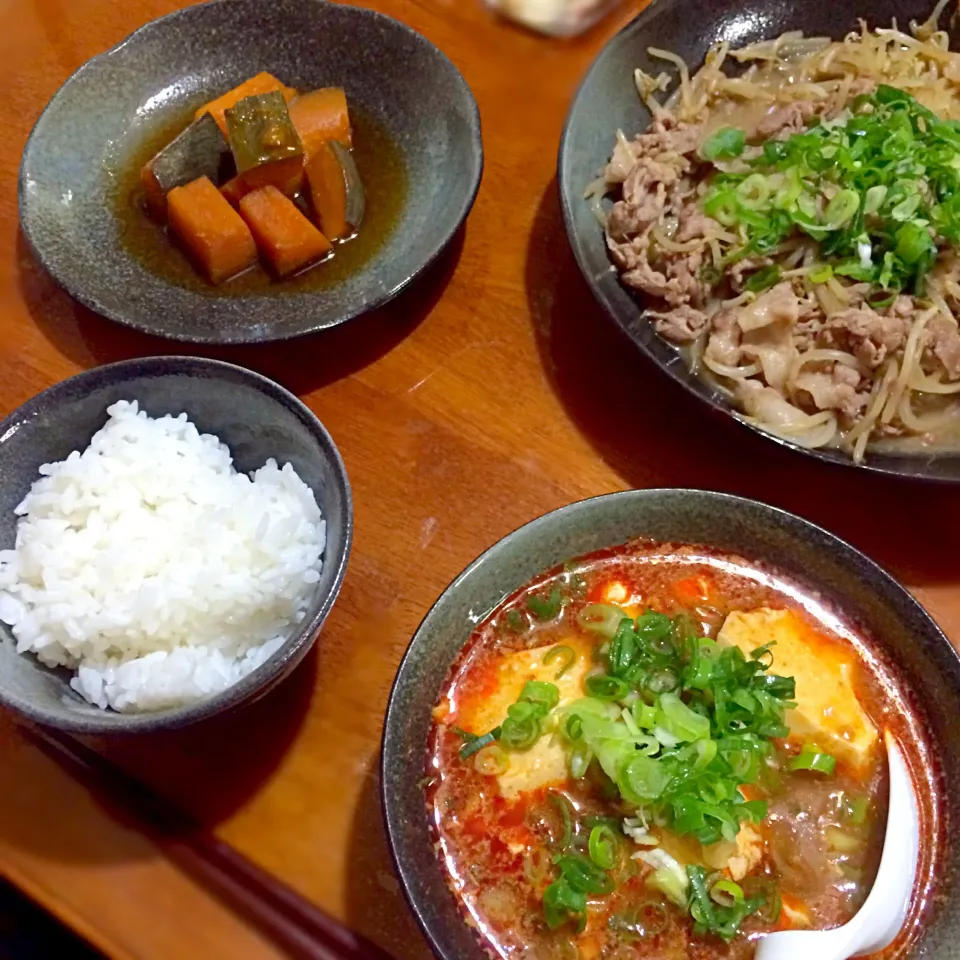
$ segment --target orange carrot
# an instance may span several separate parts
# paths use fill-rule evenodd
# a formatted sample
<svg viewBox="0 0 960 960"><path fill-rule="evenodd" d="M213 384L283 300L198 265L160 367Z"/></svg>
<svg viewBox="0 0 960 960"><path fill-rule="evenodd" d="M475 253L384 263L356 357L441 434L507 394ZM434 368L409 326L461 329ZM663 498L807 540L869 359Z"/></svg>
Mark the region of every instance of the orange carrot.
<svg viewBox="0 0 960 960"><path fill-rule="evenodd" d="M319 145L306 167L307 177L314 209L322 231L331 240L341 239L352 231L346 220L347 191L343 168L327 142Z"/></svg>
<svg viewBox="0 0 960 960"><path fill-rule="evenodd" d="M250 228L261 252L268 260L275 273L282 277L289 275L327 255L332 249L331 243L299 210L291 200L273 186L264 186L247 194L239 200L240 211Z"/></svg>
<svg viewBox="0 0 960 960"><path fill-rule="evenodd" d="M343 88L322 88L300 95L289 106L290 118L302 142L308 161L325 140L336 139L349 149L353 145L346 96Z"/></svg>
<svg viewBox="0 0 960 960"><path fill-rule="evenodd" d="M236 105L241 99L275 91L280 91L288 103L296 96L296 91L284 85L269 73L262 72L196 110L195 119L199 119L204 113L211 113L223 133L228 134L224 114L226 110Z"/></svg>
<svg viewBox="0 0 960 960"><path fill-rule="evenodd" d="M257 260L257 251L252 234L242 219L207 177L201 177L184 186L175 188L167 194L167 205L170 226L187 250L202 268L212 283L217 284L252 265Z"/></svg>

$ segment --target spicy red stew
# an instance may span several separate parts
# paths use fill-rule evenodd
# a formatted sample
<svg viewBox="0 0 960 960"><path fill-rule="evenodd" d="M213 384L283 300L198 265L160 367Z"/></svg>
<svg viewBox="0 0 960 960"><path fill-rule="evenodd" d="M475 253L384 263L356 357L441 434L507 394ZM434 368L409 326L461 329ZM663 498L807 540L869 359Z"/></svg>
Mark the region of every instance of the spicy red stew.
<svg viewBox="0 0 960 960"><path fill-rule="evenodd" d="M878 866L886 815L885 728L894 731L916 764L918 730L893 682L859 639L815 602L777 578L742 560L697 548L640 543L578 560L539 579L503 603L473 634L437 706L429 763L428 805L451 886L494 956L529 958L696 958L750 958L756 938L773 929L834 927L849 920L865 899Z"/></svg>

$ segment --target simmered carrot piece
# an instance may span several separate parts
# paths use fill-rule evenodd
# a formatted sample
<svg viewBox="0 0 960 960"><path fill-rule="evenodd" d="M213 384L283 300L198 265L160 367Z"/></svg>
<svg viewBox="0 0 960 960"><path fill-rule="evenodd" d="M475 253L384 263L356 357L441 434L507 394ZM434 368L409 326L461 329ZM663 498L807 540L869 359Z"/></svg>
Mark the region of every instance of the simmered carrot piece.
<svg viewBox="0 0 960 960"><path fill-rule="evenodd" d="M323 88L300 95L289 106L290 117L300 137L308 160L312 157L321 143L331 139L337 140L348 148L352 146L352 140L349 116L345 91L341 88Z"/></svg>
<svg viewBox="0 0 960 960"><path fill-rule="evenodd" d="M224 135L228 134L224 112L235 106L239 101L248 97L255 96L274 91L280 91L288 103L296 96L296 91L284 85L268 72L263 72L256 75L237 87L225 93L216 99L208 103L196 111L195 119L199 119L204 114L208 112L213 116Z"/></svg>
<svg viewBox="0 0 960 960"><path fill-rule="evenodd" d="M342 166L327 142L320 144L307 165L306 170L314 211L319 221L320 228L329 239L336 240L348 235L351 231L346 219L347 191L346 182Z"/></svg>
<svg viewBox="0 0 960 960"><path fill-rule="evenodd" d="M175 188L167 194L167 207L170 226L191 255L214 284L219 283L253 264L257 258L257 251L253 236L244 221L207 177L201 177L184 186Z"/></svg>
<svg viewBox="0 0 960 960"><path fill-rule="evenodd" d="M240 199L240 211L250 228L261 252L269 262L275 273L281 277L287 276L324 257L333 249L331 243L300 211L291 200L273 186L264 186L247 194Z"/></svg>

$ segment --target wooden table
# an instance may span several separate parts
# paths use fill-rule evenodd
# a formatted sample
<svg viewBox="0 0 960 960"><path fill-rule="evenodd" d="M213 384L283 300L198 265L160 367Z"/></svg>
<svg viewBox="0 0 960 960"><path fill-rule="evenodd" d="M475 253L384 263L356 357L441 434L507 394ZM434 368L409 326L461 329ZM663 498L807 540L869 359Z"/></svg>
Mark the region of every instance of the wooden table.
<svg viewBox="0 0 960 960"><path fill-rule="evenodd" d="M568 104L589 62L618 25L616 17L579 42L550 42L496 23L476 0L369 0L369 5L405 21L443 49L464 73L480 104L486 149L484 182L469 222L436 268L390 308L326 334L285 345L209 351L272 376L299 394L328 426L343 453L356 498L356 539L342 595L311 657L279 691L234 720L129 743L96 746L292 889L405 960L429 956L393 878L380 817L377 765L382 716L394 672L414 628L446 583L482 550L520 524L570 501L627 487L682 486L716 488L766 500L820 523L862 548L904 580L956 641L960 638L960 497L948 488L912 485L810 462L705 411L624 344L592 300L566 245L554 183L557 146ZM29 743L10 717L0 716L0 870L116 958L262 958L280 956L280 950L178 869L164 850ZM78 371L121 358L178 351L178 346L125 330L75 305L31 260L17 229L16 175L23 143L41 107L74 69L142 24L181 5L175 0L2 0L0 131L0 416L38 391ZM622 10L620 24L637 11L638 2Z"/></svg>

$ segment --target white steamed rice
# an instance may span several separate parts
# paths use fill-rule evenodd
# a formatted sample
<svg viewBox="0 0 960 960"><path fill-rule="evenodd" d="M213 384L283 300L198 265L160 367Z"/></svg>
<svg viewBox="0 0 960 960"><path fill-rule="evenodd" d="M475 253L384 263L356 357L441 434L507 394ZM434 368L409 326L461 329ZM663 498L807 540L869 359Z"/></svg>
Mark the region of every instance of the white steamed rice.
<svg viewBox="0 0 960 960"><path fill-rule="evenodd" d="M121 711L159 710L186 704L224 690L270 657L303 616L321 572L326 526L312 492L288 463L281 470L272 458L250 477L234 470L229 449L212 435L201 435L184 414L151 419L133 402L120 401L107 409L109 419L82 453L74 451L65 461L41 466L39 478L16 511L19 519L15 550L0 550L0 619L12 628L19 652L33 652L43 663L76 670L71 686L91 703Z"/></svg>

